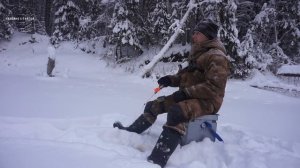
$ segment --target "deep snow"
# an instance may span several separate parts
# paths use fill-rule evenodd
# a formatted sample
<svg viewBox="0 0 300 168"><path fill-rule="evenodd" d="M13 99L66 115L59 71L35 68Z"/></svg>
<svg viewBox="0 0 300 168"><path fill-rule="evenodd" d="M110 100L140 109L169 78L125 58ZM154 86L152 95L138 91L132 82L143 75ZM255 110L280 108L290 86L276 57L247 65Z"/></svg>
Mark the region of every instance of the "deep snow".
<svg viewBox="0 0 300 168"><path fill-rule="evenodd" d="M36 36L38 43L18 45L29 40L29 36L21 34L16 34L11 42L0 42L0 168L113 168L120 167L124 168L159 167L146 161L161 131L167 115L160 116L152 128L141 135L122 131L112 128L112 123L117 119L128 125L143 111L144 104L153 93L153 88L157 85L155 79L142 79L137 74L128 74L117 68L113 69L109 67L95 55L88 55L74 48L72 44L66 43L55 52L57 64L53 74L57 76L52 78L46 77L48 38L41 36ZM299 120L300 99L285 96L277 93L256 89L249 86L253 81L238 81L230 80L227 85L224 103L219 113L218 131L226 143L214 142L207 139L199 143L194 142L181 148L178 147L168 162L167 167L172 168L266 168L297 168L300 164L300 143ZM172 93L177 88L167 88L158 93L155 97Z"/></svg>

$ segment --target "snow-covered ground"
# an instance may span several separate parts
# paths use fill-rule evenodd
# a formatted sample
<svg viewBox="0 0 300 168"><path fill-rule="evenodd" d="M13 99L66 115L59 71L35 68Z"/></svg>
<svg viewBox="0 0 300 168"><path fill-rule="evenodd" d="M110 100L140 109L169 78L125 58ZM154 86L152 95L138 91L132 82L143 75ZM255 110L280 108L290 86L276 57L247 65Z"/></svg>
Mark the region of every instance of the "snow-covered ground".
<svg viewBox="0 0 300 168"><path fill-rule="evenodd" d="M153 93L153 89L156 85L156 79L142 79L137 74L128 74L119 69L111 69L95 55L88 55L76 49L68 42L56 51L56 58L57 64L53 74L57 76L52 78L46 77L47 52L48 38L41 36L37 36L38 43L18 45L29 40L29 36L18 33L10 43L0 42L0 168L114 168L118 167L127 168L157 168L160 167L147 162L146 158L150 153L161 131L167 115L161 115L151 129L140 135L119 130L112 128L112 123L117 119L128 125L143 111L144 104ZM228 81L224 103L220 113L218 124L218 131L226 143L214 142L207 139L198 143L193 142L180 148L179 146L171 157L166 167L173 168L298 168L300 164L300 112L300 99L285 96L277 93L256 89L249 86L252 81ZM175 88L166 88L154 97L172 93Z"/></svg>

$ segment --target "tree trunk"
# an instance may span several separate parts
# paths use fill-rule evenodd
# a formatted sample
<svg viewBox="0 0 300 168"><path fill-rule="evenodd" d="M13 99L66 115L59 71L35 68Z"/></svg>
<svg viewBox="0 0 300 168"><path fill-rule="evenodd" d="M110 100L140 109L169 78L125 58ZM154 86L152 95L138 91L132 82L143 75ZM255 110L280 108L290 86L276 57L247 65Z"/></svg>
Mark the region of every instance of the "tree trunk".
<svg viewBox="0 0 300 168"><path fill-rule="evenodd" d="M49 35L47 36L52 36L52 17L51 19L52 6L53 0L46 0L45 16L45 23L46 33Z"/></svg>

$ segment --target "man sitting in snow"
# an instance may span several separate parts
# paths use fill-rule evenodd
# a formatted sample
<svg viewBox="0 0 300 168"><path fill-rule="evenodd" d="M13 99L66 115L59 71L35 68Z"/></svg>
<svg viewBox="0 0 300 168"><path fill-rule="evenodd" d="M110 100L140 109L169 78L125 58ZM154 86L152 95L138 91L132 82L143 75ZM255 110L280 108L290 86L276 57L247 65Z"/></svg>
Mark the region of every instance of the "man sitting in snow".
<svg viewBox="0 0 300 168"><path fill-rule="evenodd" d="M160 87L179 87L179 90L173 93L172 95L160 97L153 101L148 102L145 107L144 113L140 116L129 126L125 127L119 122L115 122L113 126L123 130L140 134L150 127L155 121L158 115L167 112L167 121L163 128L163 130L148 160L163 167L165 166L169 158L176 148L180 141L181 135L185 134L185 123L196 118L204 115L215 114L219 111L223 100L229 69L228 61L225 56L226 52L224 46L217 37L218 26L210 21L203 21L195 27L192 37L192 48L188 59L189 65L174 75L165 76L159 79L158 83Z"/></svg>

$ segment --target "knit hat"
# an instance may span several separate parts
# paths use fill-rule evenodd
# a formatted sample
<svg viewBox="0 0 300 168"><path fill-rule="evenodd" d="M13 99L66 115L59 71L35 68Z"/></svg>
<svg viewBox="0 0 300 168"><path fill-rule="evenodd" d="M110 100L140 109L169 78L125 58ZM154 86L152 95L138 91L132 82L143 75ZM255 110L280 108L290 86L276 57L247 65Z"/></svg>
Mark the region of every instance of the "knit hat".
<svg viewBox="0 0 300 168"><path fill-rule="evenodd" d="M197 24L194 30L194 32L200 32L205 35L209 40L213 39L217 37L218 30L218 26L216 24L209 20L204 20Z"/></svg>

